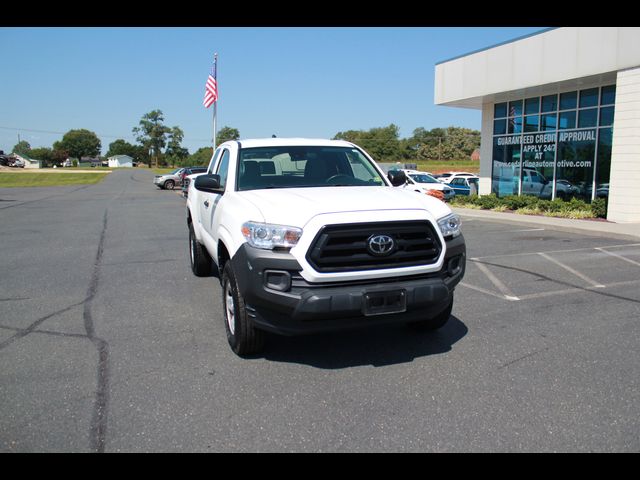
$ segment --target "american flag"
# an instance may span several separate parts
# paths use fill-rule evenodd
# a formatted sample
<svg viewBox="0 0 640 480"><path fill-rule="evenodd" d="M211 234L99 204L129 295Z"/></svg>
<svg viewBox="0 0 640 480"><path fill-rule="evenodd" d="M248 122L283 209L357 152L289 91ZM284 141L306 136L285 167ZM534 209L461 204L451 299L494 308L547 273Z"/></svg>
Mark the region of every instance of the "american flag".
<svg viewBox="0 0 640 480"><path fill-rule="evenodd" d="M205 89L205 93L203 103L205 108L209 108L213 103L217 101L218 97L217 84L217 79L216 64L215 62L211 69L211 71L207 79Z"/></svg>

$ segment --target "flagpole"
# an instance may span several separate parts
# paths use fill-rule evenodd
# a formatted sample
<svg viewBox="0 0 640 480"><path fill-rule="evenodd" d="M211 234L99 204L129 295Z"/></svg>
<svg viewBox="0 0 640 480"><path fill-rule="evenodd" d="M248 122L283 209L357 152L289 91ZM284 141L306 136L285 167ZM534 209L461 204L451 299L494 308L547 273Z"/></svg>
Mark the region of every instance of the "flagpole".
<svg viewBox="0 0 640 480"><path fill-rule="evenodd" d="M217 117L217 100L213 102L213 138L212 136L213 142L213 150L215 153L216 145ZM217 64L218 54L214 52L214 66L215 80L217 84Z"/></svg>

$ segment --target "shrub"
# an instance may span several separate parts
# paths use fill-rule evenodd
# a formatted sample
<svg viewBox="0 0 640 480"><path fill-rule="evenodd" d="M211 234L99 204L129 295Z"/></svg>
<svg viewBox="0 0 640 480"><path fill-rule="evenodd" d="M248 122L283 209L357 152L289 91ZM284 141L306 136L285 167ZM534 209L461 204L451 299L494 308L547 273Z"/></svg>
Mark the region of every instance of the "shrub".
<svg viewBox="0 0 640 480"><path fill-rule="evenodd" d="M606 199L597 199L591 204L574 197L567 201L560 198L552 200L541 199L535 196L527 195L518 196L512 195L499 198L493 193L488 195L478 196L458 196L450 203L457 206L469 208L477 208L501 211L511 210L518 214L539 215L579 219L598 217L602 218L606 217Z"/></svg>
<svg viewBox="0 0 640 480"><path fill-rule="evenodd" d="M606 218L608 205L607 198L596 198L591 204L591 210L594 216L600 218Z"/></svg>
<svg viewBox="0 0 640 480"><path fill-rule="evenodd" d="M484 209L492 209L496 207L501 204L501 200L493 193L489 195L480 196L476 197L474 196L472 201L479 206Z"/></svg>
<svg viewBox="0 0 640 480"><path fill-rule="evenodd" d="M530 208L535 206L539 200L537 197L529 195L524 195L520 196L516 195L509 195L501 199L502 203L508 208L512 210L517 210L523 208Z"/></svg>

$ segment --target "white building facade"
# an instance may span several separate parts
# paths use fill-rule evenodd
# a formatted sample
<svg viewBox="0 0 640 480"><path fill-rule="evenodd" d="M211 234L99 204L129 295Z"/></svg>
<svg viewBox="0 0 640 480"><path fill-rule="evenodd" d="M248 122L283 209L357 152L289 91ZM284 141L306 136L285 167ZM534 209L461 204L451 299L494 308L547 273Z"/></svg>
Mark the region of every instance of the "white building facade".
<svg viewBox="0 0 640 480"><path fill-rule="evenodd" d="M108 157L108 168L115 168L124 167L133 168L133 158L127 155L116 155L114 156Z"/></svg>
<svg viewBox="0 0 640 480"><path fill-rule="evenodd" d="M494 193L499 196L526 194L552 199L577 197L590 201L600 198L608 199L608 220L619 222L640 222L640 27L563 27L544 30L539 33L439 63L435 69L435 104L482 110L481 142L480 195Z"/></svg>

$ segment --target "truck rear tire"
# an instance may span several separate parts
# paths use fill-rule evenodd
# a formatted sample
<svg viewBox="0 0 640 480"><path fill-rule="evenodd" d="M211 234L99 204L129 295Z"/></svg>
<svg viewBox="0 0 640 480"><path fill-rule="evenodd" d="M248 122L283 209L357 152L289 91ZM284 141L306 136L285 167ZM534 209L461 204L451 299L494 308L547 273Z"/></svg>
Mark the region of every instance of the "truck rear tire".
<svg viewBox="0 0 640 480"><path fill-rule="evenodd" d="M191 269L194 274L199 277L205 277L211 275L212 271L212 261L211 257L204 246L198 242L194 232L192 224L189 224L189 249Z"/></svg>
<svg viewBox="0 0 640 480"><path fill-rule="evenodd" d="M223 269L222 280L222 299L226 333L229 345L237 355L242 356L258 353L264 348L264 332L255 328L252 323L247 314L244 299L238 289L236 278L230 262L226 262Z"/></svg>

